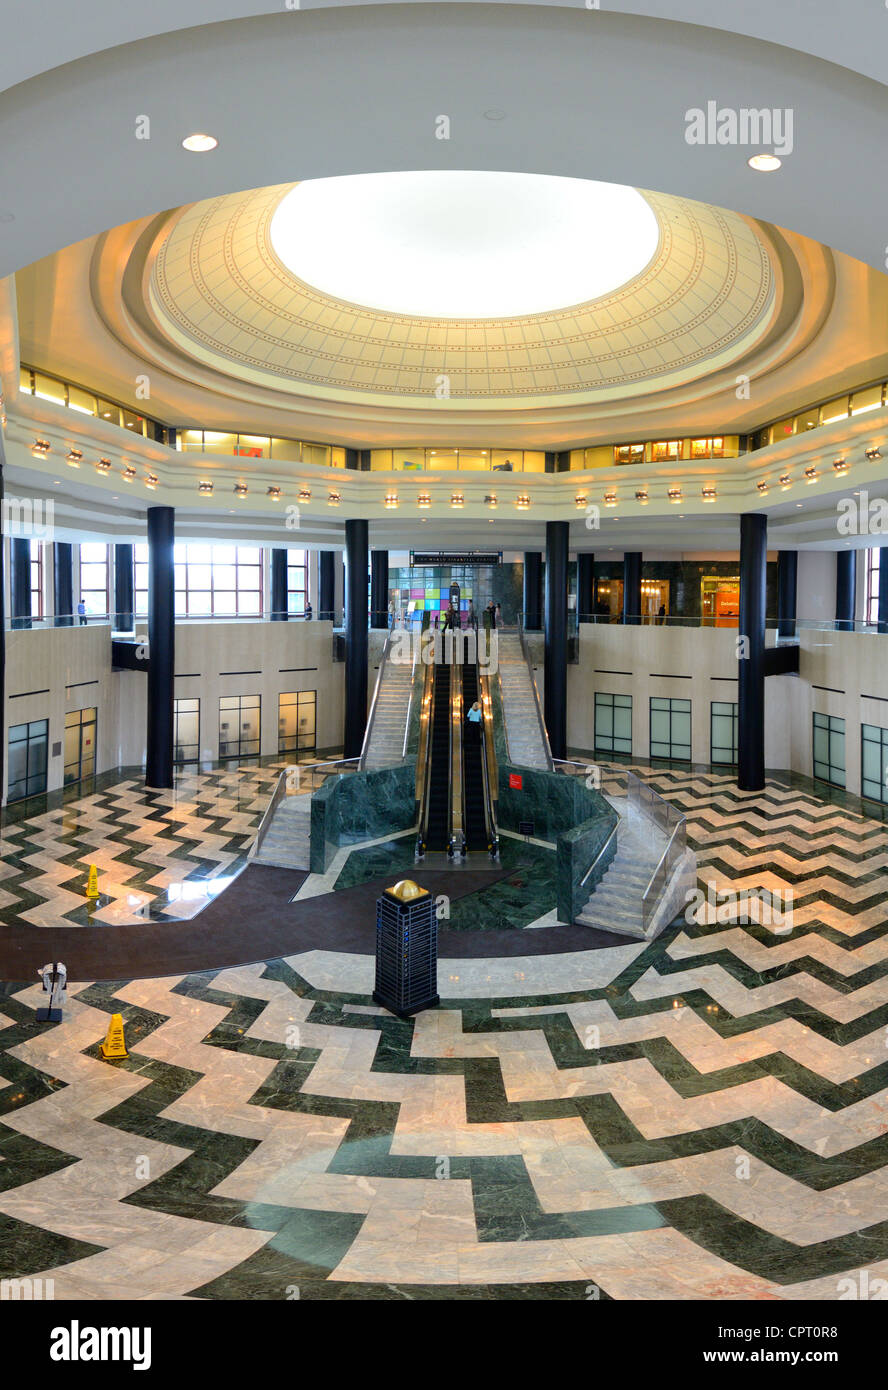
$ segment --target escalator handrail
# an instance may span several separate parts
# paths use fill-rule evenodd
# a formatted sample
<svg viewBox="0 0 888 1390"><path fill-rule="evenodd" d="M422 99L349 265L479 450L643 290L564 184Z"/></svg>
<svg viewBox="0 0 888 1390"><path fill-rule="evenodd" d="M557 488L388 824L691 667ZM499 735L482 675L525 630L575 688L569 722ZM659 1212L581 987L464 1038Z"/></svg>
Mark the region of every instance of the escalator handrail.
<svg viewBox="0 0 888 1390"><path fill-rule="evenodd" d="M479 695L481 699L482 719L479 726L481 735L480 743L485 829L488 846L491 850L496 845L498 839L491 791L488 761L488 731L486 725L485 705L480 686L480 675L479 678Z"/></svg>
<svg viewBox="0 0 888 1390"><path fill-rule="evenodd" d="M417 823L419 834L425 839L427 832L428 808L431 782L432 732L434 713L435 665L430 663L426 667L426 671L423 694L423 703L427 708L420 734L420 741L417 759L417 778L421 778L420 789L418 795L418 816Z"/></svg>
<svg viewBox="0 0 888 1390"><path fill-rule="evenodd" d="M449 753L450 783L448 844L457 848L462 852L465 848L466 839L465 832L466 822L464 798L465 779L463 773L463 730L462 663L452 662L451 667L450 700L449 710L450 718L450 742Z"/></svg>

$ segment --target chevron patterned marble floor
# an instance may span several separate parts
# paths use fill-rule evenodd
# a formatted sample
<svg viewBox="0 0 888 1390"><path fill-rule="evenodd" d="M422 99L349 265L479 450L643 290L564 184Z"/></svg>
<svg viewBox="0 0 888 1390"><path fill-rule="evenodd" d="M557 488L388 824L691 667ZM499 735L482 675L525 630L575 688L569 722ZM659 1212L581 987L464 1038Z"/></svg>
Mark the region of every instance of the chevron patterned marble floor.
<svg viewBox="0 0 888 1390"><path fill-rule="evenodd" d="M317 952L213 973L71 986L62 1024L36 1025L37 985L11 982L0 992L0 1273L52 1278L56 1299L598 1298L620 1300L838 1300L850 1288L888 1288L888 909L885 892L888 834L880 822L776 782L756 795L738 793L728 777L670 771L643 774L687 813L702 888L794 891L793 918L765 924L705 906L652 942L564 957L442 963L440 1008L402 1022L372 1004L367 959ZM211 840L224 816L230 837L244 838L258 786L250 782L211 820L207 854L190 847L204 835L190 825L186 853L221 865L233 846ZM106 1064L97 1051L112 1012L124 1014L130 1059ZM154 803L150 817L166 852L179 824ZM151 838L137 835L137 857L151 865ZM61 841L63 868L79 844ZM51 875L52 848L39 867Z"/></svg>

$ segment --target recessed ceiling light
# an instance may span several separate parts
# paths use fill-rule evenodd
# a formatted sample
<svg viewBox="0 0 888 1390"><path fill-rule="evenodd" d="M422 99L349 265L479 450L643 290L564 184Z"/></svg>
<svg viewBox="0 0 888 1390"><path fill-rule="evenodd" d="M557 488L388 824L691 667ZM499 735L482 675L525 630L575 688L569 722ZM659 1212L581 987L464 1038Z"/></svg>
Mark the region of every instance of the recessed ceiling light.
<svg viewBox="0 0 888 1390"><path fill-rule="evenodd" d="M206 133L194 133L185 138L182 142L183 148L190 152L195 152L200 153L209 152L217 148L218 144L216 137Z"/></svg>
<svg viewBox="0 0 888 1390"><path fill-rule="evenodd" d="M775 171L781 167L782 163L781 159L774 154L764 153L760 153L749 158L748 165L754 170L760 172L771 172Z"/></svg>
<svg viewBox="0 0 888 1390"><path fill-rule="evenodd" d="M492 121L498 121L504 119L506 114L505 111L500 108L487 108L483 114L485 119Z"/></svg>

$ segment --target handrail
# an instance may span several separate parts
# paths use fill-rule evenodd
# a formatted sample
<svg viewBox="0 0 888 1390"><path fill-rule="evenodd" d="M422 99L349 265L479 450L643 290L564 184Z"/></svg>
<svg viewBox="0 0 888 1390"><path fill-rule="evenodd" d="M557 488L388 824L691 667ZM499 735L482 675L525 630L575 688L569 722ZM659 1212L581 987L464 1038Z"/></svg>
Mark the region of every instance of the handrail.
<svg viewBox="0 0 888 1390"><path fill-rule="evenodd" d="M367 720L360 758L360 766L363 771L365 766L374 724L378 700L395 624L394 615L390 619L388 631L382 652L369 713Z"/></svg>
<svg viewBox="0 0 888 1390"><path fill-rule="evenodd" d="M616 840L618 844L620 821L619 816L609 834L592 863L580 882L581 887L585 886L589 878L610 845L612 841Z"/></svg>
<svg viewBox="0 0 888 1390"><path fill-rule="evenodd" d="M480 724L481 732L481 753L486 829L490 852L495 858L499 858L499 843L495 809L497 799L498 773L494 740L492 733L492 712L489 688L489 677L479 675L478 686L481 699L482 719Z"/></svg>
<svg viewBox="0 0 888 1390"><path fill-rule="evenodd" d="M417 826L420 838L427 826L427 813L430 782L431 732L432 703L434 675L434 666L428 663L425 668L424 686L422 699L423 707L420 717L420 728L417 755L415 783L417 810Z"/></svg>
<svg viewBox="0 0 888 1390"><path fill-rule="evenodd" d="M548 735L542 713L541 705L533 665L526 642L523 619L523 614L519 613L517 621L519 639L530 679L539 729L541 735L545 757L547 761L547 770L554 771L554 764Z"/></svg>
<svg viewBox="0 0 888 1390"><path fill-rule="evenodd" d="M683 815L674 828L669 840L651 877L642 899L642 925L644 934L648 935L649 927L661 899L679 859L686 852L686 819ZM655 883L662 871L662 882L654 893Z"/></svg>
<svg viewBox="0 0 888 1390"><path fill-rule="evenodd" d="M258 854L275 812L285 793L287 776L289 769L284 768L279 774L272 795L260 821L255 838L248 852L247 860L254 859Z"/></svg>

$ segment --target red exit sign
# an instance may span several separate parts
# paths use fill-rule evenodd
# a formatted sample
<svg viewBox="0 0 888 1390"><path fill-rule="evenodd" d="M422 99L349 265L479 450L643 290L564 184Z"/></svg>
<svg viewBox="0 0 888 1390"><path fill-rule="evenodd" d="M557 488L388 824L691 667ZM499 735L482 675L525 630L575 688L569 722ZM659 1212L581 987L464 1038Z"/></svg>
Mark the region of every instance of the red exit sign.
<svg viewBox="0 0 888 1390"><path fill-rule="evenodd" d="M509 785L510 789L517 789L519 790L523 788L523 780L521 775L513 773L509 775Z"/></svg>

